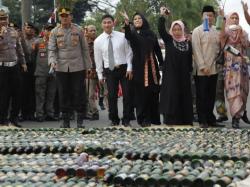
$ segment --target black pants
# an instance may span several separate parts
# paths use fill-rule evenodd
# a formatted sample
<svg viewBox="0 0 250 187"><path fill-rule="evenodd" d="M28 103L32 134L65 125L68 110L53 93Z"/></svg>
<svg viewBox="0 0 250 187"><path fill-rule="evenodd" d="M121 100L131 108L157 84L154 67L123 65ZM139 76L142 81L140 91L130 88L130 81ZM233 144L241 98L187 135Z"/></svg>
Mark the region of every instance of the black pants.
<svg viewBox="0 0 250 187"><path fill-rule="evenodd" d="M78 71L76 72L56 72L56 77L58 85L60 106L60 110L62 114L63 119L67 118L68 119L72 113L76 110L78 114L78 117L83 117L83 116L86 112L86 105L85 78L86 74L85 71Z"/></svg>
<svg viewBox="0 0 250 187"><path fill-rule="evenodd" d="M216 120L215 116L213 112L215 101L216 93L217 73L216 75L206 76L195 76L196 93L197 99L196 97L196 102L198 115L199 123L204 124L211 124L216 122Z"/></svg>
<svg viewBox="0 0 250 187"><path fill-rule="evenodd" d="M108 95L109 109L109 119L114 123L119 124L120 120L118 116L118 110L117 101L118 95L119 83L121 84L123 95L123 120L122 118L123 123L128 123L129 121L129 110L130 110L129 93L128 80L126 77L127 65L122 65L118 68L116 68L112 71L106 68L104 70L105 75L107 82Z"/></svg>
<svg viewBox="0 0 250 187"><path fill-rule="evenodd" d="M129 90L129 104L130 102L129 117L130 119L134 119L135 117L135 113L134 115L135 109L135 87L134 82L133 80L129 80L128 82Z"/></svg>
<svg viewBox="0 0 250 187"><path fill-rule="evenodd" d="M36 104L35 103L35 83L34 68L34 64L30 63L28 64L27 65L27 72L23 72L21 73L22 87L21 92L22 92L21 96L22 100L21 105L21 114L24 118L29 117L34 117Z"/></svg>
<svg viewBox="0 0 250 187"><path fill-rule="evenodd" d="M159 104L159 89L156 85L153 89L153 87L146 87L142 84L144 83L135 83L135 91L136 107L137 123L141 125L142 123L149 124L154 124L158 125L162 123L160 121Z"/></svg>
<svg viewBox="0 0 250 187"><path fill-rule="evenodd" d="M19 65L16 65L12 67L6 67L0 66L0 124L2 123L6 123L8 119L8 115L10 118L10 121L14 120L18 120L17 119L20 107L20 92L21 84L20 73L20 69ZM10 115L8 114L10 102L11 102L11 106Z"/></svg>

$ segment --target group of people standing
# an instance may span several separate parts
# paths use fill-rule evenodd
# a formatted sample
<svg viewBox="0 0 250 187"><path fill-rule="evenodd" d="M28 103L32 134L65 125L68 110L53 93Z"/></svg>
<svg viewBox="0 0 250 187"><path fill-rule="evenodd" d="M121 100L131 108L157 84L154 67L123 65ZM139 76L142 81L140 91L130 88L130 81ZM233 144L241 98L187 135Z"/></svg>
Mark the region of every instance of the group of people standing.
<svg viewBox="0 0 250 187"><path fill-rule="evenodd" d="M77 25L72 23L72 16L69 9L63 7L59 11L60 25L55 27L51 25L44 26L43 36L33 42L27 35L26 47L32 51L36 60L35 67L27 61L32 55L25 58L23 53L21 41L15 31L6 25L8 17L4 10L0 11L1 36L0 41L0 97L0 124L4 124L8 116L17 127L17 121L21 106L16 104L19 98L14 96L18 88L15 85L17 78L12 82L10 87L6 84L21 71L16 69L20 64L24 72L34 73L32 75L26 74L27 78L24 82L36 88L36 117L39 121L43 121L45 115L52 120L54 119L54 106L57 89L58 89L60 111L62 115L62 128L69 128L72 114L77 112L77 128L84 128L83 121L88 115L93 119L99 119L99 114L96 104L96 87L102 95L107 95L108 101L109 118L113 126L119 125L130 126L131 115L135 107L137 123L143 127L153 124L157 125L162 123L159 115L163 114L163 123L169 125L191 125L194 121L192 94L196 94L196 105L200 127L220 127L213 112L215 104L218 79L218 74L224 80L219 83L224 83L225 93L232 118L232 128L239 128L240 119L249 124L246 112L246 106L249 89L249 78L246 54L246 49L250 46L246 33L239 24L239 15L235 12L228 14L224 19L223 27L218 31L213 24L217 15L212 6L204 6L201 13L202 19L207 21L208 26L205 30L203 24L195 28L191 34L186 32L186 25L180 20L173 21L168 32L166 28L167 17L170 13L166 7L160 7L160 17L158 21L158 32L165 45L165 60L163 57L157 36L150 28L148 21L141 13L137 12L133 15L131 23L126 12L120 12L124 19L124 33L113 30L115 23L114 18L110 15L104 15L101 22L103 33L96 38L96 29L94 25L87 26L85 31ZM119 118L117 102L119 85L122 89L123 99L123 118ZM223 66L217 64L216 60L221 49L223 50L225 62ZM246 19L250 23L247 4L243 3L243 7ZM196 93L192 93L191 85L191 77L194 77ZM16 112L8 114L10 98L12 101L12 109ZM33 108L33 112L22 116L33 117L35 112ZM220 93L224 104L224 87ZM226 114L220 118L221 122L227 118ZM28 77L36 76L35 81ZM29 95L32 91L25 88ZM222 9L219 14L224 17ZM162 78L159 72L162 71Z"/></svg>
<svg viewBox="0 0 250 187"><path fill-rule="evenodd" d="M180 20L172 22L169 32L166 31L166 17L170 14L166 7L161 7L160 12L161 16L158 22L158 31L165 44L166 53L164 63L163 61L156 35L150 30L149 25L144 16L139 13L135 13L130 24L127 13L122 13L125 20L125 37L129 42L133 51L133 58L132 62L135 87L136 109L138 124L143 126L153 124L152 119L152 112L150 109L154 108L154 112L159 116L163 114L164 120L164 124L174 124L179 125L192 124L193 120L192 91L191 93L191 75L193 75L195 81L196 95L196 104L198 116L198 121L201 128L224 126L218 123L213 112L216 98L216 94L218 73L222 74L224 81L225 92L232 118L232 128L239 128L239 123L240 119L249 124L249 122L246 112L246 106L249 89L249 78L246 51L249 46L248 38L246 33L239 24L239 15L235 12L228 14L224 19L221 30L218 31L214 25L216 13L212 6L204 6L201 15L204 21L205 17L208 22L208 28L204 29L204 23L194 29L191 38L186 31L184 23ZM224 66L215 62L221 49L224 55ZM244 11L247 19L249 20L247 4L243 4ZM161 86L159 83L159 65L163 74ZM234 49L239 52L235 55L230 49ZM225 17L222 9L219 16ZM224 95L224 88L220 94Z"/></svg>

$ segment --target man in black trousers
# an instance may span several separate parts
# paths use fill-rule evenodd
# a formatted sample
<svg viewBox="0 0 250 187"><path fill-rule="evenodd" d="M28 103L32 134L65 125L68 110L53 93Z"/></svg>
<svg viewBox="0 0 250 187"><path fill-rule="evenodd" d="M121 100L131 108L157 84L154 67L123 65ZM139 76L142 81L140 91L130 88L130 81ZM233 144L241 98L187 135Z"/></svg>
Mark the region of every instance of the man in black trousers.
<svg viewBox="0 0 250 187"><path fill-rule="evenodd" d="M25 73L27 70L27 68L22 47L18 33L14 28L8 27L9 18L8 13L8 9L0 8L0 67L0 125L7 125L9 121L9 123L17 127L22 127L18 123L18 117L20 102L20 84L21 86L20 77L20 67L18 63L20 63L22 69ZM9 114L10 107L11 109ZM10 106L11 102L11 107Z"/></svg>
<svg viewBox="0 0 250 187"><path fill-rule="evenodd" d="M102 18L102 27L104 32L95 40L94 45L94 52L96 65L96 69L100 83L103 84L103 72L106 78L108 90L109 114L109 118L112 122L112 125L119 125L120 121L118 114L118 110L117 103L119 83L120 83L122 87L123 97L123 116L122 123L125 127L130 125L130 119L129 117L130 109L129 92L128 81L132 79L132 63L131 65L132 57L132 51L125 37L124 33L113 31L114 23L114 18L109 15L104 15Z"/></svg>
<svg viewBox="0 0 250 187"><path fill-rule="evenodd" d="M83 31L81 27L77 25L72 23L72 15L69 8L63 7L59 9L59 16L61 24L56 27L52 30L49 39L48 48L49 54L48 52L49 63L51 67L55 69L59 92L60 105L60 109L62 113L63 122L61 126L63 128L70 128L70 117L72 113L76 110L77 114L77 128L84 128L83 121L84 115L86 112L86 103L85 86L85 82L86 70L90 68L90 59L88 47Z"/></svg>

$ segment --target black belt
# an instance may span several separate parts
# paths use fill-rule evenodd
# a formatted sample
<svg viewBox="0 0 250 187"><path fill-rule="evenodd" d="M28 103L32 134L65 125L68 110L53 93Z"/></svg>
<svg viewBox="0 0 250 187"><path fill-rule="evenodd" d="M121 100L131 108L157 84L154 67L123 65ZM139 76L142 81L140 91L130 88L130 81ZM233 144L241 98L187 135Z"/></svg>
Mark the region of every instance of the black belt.
<svg viewBox="0 0 250 187"><path fill-rule="evenodd" d="M0 66L11 67L15 66L17 63L17 61L13 61L11 62L0 62Z"/></svg>
<svg viewBox="0 0 250 187"><path fill-rule="evenodd" d="M127 67L127 64L121 64L119 65L115 65L114 70L116 69L125 68ZM104 68L104 70L109 70L109 68Z"/></svg>

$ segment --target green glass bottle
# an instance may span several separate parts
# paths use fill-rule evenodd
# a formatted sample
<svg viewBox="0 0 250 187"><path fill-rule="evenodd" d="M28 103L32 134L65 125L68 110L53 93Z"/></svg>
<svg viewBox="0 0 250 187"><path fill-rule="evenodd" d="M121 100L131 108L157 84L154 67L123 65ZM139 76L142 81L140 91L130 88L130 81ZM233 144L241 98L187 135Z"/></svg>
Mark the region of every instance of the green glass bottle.
<svg viewBox="0 0 250 187"><path fill-rule="evenodd" d="M223 25L223 20L224 22L223 18L224 20L223 16L219 15L218 17L217 15L216 24L216 30L221 30Z"/></svg>
<svg viewBox="0 0 250 187"><path fill-rule="evenodd" d="M137 173L131 173L127 175L125 179L124 179L122 184L124 185L122 186L129 187L134 187L135 185L135 180L137 176Z"/></svg>
<svg viewBox="0 0 250 187"><path fill-rule="evenodd" d="M246 170L245 170L243 168L236 170L236 171L234 175L234 177L237 177L241 179L242 180L244 180L246 178L247 174Z"/></svg>
<svg viewBox="0 0 250 187"><path fill-rule="evenodd" d="M230 183L231 185L232 179L231 178L227 176L224 176L222 177L217 180L217 184L218 184L222 187L227 187Z"/></svg>
<svg viewBox="0 0 250 187"><path fill-rule="evenodd" d="M156 174L151 174L147 181L147 186L150 187L157 187L157 184L159 180L161 177L162 176L158 173L154 173Z"/></svg>
<svg viewBox="0 0 250 187"><path fill-rule="evenodd" d="M112 182L114 177L118 171L119 169L120 171L120 166L116 167L118 166L114 166L114 167L109 168L105 173L103 180L105 182L109 184Z"/></svg>
<svg viewBox="0 0 250 187"><path fill-rule="evenodd" d="M75 177L76 176L76 172L75 168L71 167L72 168L67 168L66 173L67 176L71 178L71 177Z"/></svg>
<svg viewBox="0 0 250 187"><path fill-rule="evenodd" d="M148 178L149 178L149 174L147 173L143 173L145 174L142 174L137 177L136 176L135 182L136 186L141 187L142 187L146 186Z"/></svg>
<svg viewBox="0 0 250 187"><path fill-rule="evenodd" d="M119 173L119 174L115 176L113 181L116 187L118 185L123 185L124 184L124 180L126 179L128 175L125 173Z"/></svg>
<svg viewBox="0 0 250 187"><path fill-rule="evenodd" d="M188 187L192 187L193 183L196 178L197 177L193 175L189 175L185 177L180 181L182 182L180 182L182 186Z"/></svg>
<svg viewBox="0 0 250 187"><path fill-rule="evenodd" d="M194 187L204 186L205 180L209 178L209 172L205 170L204 171L200 173L194 181Z"/></svg>
<svg viewBox="0 0 250 187"><path fill-rule="evenodd" d="M170 178L169 182L169 186L174 186L178 187L181 183L181 182L184 178L184 176L180 174L176 174L174 177Z"/></svg>

